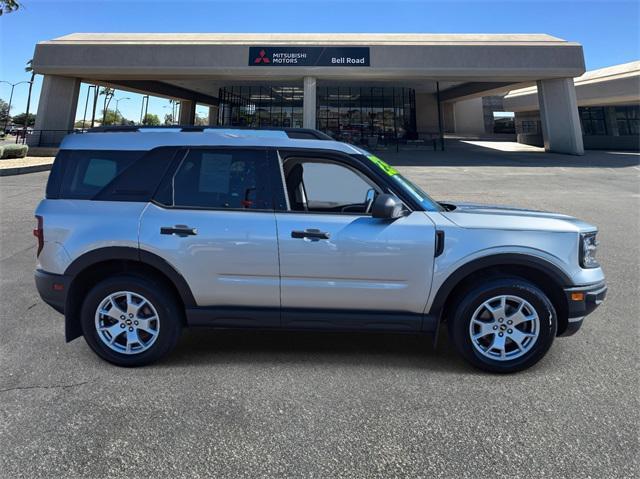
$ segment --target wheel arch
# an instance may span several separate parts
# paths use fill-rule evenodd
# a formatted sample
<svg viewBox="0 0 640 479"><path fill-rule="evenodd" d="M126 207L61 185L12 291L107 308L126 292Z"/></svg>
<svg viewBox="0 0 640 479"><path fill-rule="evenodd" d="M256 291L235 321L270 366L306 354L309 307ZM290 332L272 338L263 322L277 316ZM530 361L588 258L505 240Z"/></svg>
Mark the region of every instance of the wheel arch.
<svg viewBox="0 0 640 479"><path fill-rule="evenodd" d="M68 342L82 335L82 330L80 322L80 313L84 296L95 284L109 275L122 273L137 274L163 283L174 293L182 308L195 306L196 302L191 290L183 276L170 264L154 253L130 247L105 247L85 253L73 261L67 268L64 274L71 279L68 288L65 303L65 338Z"/></svg>
<svg viewBox="0 0 640 479"><path fill-rule="evenodd" d="M474 284L479 280L502 276L516 276L532 282L537 286L548 296L557 312L558 320L558 334L562 333L567 327L568 308L567 301L563 288L571 284L571 278L557 266L547 260L530 255L505 253L475 259L461 266L446 278L438 290L430 307L429 314L445 319L458 298Z"/></svg>

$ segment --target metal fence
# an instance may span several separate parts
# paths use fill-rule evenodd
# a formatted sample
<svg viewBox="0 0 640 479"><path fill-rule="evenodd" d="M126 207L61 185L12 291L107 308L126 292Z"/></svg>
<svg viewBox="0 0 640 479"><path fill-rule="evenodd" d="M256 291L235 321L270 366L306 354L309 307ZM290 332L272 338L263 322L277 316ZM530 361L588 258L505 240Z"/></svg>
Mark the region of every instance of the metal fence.
<svg viewBox="0 0 640 479"><path fill-rule="evenodd" d="M18 144L25 144L32 147L57 147L65 136L72 133L83 133L87 131L82 129L74 129L72 130L26 130L28 131L21 130L17 131L15 141Z"/></svg>

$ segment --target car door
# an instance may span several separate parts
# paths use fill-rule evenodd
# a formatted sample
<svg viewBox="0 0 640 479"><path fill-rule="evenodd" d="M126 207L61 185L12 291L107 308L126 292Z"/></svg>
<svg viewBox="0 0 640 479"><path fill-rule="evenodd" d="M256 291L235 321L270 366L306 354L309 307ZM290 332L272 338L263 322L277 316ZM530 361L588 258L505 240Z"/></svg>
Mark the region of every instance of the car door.
<svg viewBox="0 0 640 479"><path fill-rule="evenodd" d="M283 171L289 206L286 211L276 212L280 258L282 321L285 327L418 330L429 292L433 267L435 235L435 226L423 211L408 212L406 216L393 220L374 219L368 212L372 190L377 194L388 191L355 167L319 157L298 159L290 156L284 160Z"/></svg>
<svg viewBox="0 0 640 479"><path fill-rule="evenodd" d="M272 172L281 181L277 160L270 159L265 150L257 149L211 148L193 148L184 151L177 167L166 178L157 195L156 201L147 207L141 218L139 240L141 249L156 254L168 262L188 283L198 307L197 322L219 326L279 326L280 300L279 271L276 228L272 192L273 185Z"/></svg>

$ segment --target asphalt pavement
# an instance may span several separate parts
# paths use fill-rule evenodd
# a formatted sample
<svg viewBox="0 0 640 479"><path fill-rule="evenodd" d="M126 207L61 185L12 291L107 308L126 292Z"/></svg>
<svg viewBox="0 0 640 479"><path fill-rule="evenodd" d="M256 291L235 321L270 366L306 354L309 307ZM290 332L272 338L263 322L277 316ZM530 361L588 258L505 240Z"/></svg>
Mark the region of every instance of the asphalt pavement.
<svg viewBox="0 0 640 479"><path fill-rule="evenodd" d="M573 215L600 226L600 256L610 287L606 303L587 319L581 331L573 337L557 339L548 355L532 369L515 375L497 376L475 371L461 360L443 336L436 350L426 338L404 335L273 333L187 331L175 351L161 363L138 369L123 369L107 364L94 355L82 339L64 344L63 317L39 300L32 278L35 250L33 210L43 193L48 172L0 178L0 478L72 477L212 477L364 477L523 477L638 477L639 398L640 172L637 155L591 152L583 158L502 154L503 162L492 162L493 152L472 149L453 162L436 153L421 165L421 152L401 155L388 154L401 171L438 199L489 202L556 211Z"/></svg>

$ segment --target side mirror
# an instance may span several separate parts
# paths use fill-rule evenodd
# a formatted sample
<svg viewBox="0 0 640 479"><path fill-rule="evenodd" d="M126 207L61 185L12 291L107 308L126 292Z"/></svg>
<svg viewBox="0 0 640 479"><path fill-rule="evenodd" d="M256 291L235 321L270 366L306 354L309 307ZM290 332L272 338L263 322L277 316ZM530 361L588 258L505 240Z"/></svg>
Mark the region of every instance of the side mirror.
<svg viewBox="0 0 640 479"><path fill-rule="evenodd" d="M372 211L372 217L382 219L395 219L403 216L403 206L399 199L393 195L389 194L379 194L376 198L373 204Z"/></svg>

